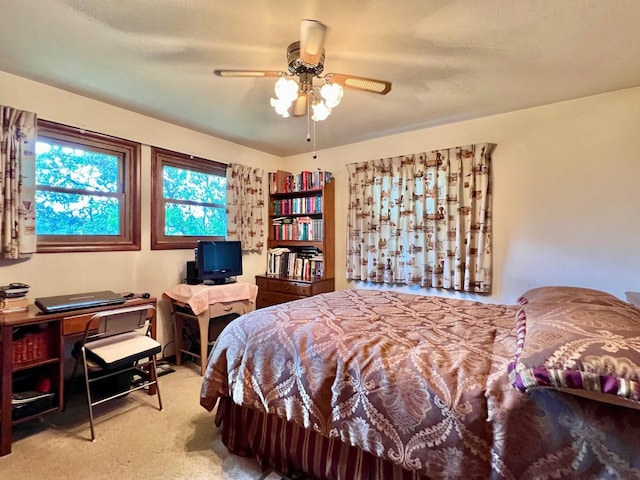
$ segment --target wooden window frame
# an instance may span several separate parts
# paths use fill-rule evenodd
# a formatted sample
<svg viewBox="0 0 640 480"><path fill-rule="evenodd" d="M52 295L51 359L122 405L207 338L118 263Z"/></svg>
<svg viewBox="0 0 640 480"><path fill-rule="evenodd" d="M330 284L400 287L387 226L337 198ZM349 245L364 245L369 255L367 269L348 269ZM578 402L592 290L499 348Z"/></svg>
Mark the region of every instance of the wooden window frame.
<svg viewBox="0 0 640 480"><path fill-rule="evenodd" d="M38 139L49 139L81 148L86 147L95 150L101 150L118 157L121 163L119 173L122 199L120 220L121 224L120 235L107 235L103 236L93 235L38 235L37 246L37 253L86 252L115 251L141 251L141 204L140 167L141 147L139 143L45 120L38 119Z"/></svg>
<svg viewBox="0 0 640 480"><path fill-rule="evenodd" d="M163 167L168 166L211 174L217 174L226 178L227 165L219 162L196 157L151 146L152 184L151 213L151 250L188 249L195 248L198 240L225 240L224 236L165 236L165 200L163 196Z"/></svg>

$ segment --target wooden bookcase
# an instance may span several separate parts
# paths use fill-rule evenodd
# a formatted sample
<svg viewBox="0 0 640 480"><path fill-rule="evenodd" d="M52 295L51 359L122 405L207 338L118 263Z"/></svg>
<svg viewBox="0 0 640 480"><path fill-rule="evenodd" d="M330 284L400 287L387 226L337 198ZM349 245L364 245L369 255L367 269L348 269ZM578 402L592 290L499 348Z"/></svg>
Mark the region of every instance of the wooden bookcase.
<svg viewBox="0 0 640 480"><path fill-rule="evenodd" d="M267 246L269 250L280 247L287 248L297 253L300 258L313 249L322 253L321 268L316 261L298 262L299 266L304 267L306 273L291 267L286 271L270 273L268 264L265 275L256 275L256 284L259 288L255 307L260 308L334 290L335 252L334 194L335 182L329 172L322 172L327 180L318 179L319 172L305 172L295 175L280 171L275 174L270 174L270 190L268 208L269 213ZM302 224L312 221L310 230Z"/></svg>

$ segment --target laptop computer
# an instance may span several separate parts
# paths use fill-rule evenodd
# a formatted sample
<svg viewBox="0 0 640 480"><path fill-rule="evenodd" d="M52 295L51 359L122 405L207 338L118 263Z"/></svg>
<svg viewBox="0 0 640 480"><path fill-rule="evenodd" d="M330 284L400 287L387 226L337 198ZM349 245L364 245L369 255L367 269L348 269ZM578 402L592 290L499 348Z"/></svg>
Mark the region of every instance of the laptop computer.
<svg viewBox="0 0 640 480"><path fill-rule="evenodd" d="M121 295L112 291L99 291L97 292L79 293L47 297L35 298L35 304L43 313L54 313L62 311L81 309L109 305L115 305L125 303L125 298Z"/></svg>

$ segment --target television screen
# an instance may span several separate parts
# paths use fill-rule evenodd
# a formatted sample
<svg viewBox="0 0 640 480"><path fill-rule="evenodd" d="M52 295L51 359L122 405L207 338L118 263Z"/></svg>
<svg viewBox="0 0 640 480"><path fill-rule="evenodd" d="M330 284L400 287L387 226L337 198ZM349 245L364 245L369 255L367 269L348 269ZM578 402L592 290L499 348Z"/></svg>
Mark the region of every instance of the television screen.
<svg viewBox="0 0 640 480"><path fill-rule="evenodd" d="M197 246L197 257L198 275L199 279L205 283L229 283L236 280L230 278L238 275L242 275L242 254L240 241L198 241Z"/></svg>

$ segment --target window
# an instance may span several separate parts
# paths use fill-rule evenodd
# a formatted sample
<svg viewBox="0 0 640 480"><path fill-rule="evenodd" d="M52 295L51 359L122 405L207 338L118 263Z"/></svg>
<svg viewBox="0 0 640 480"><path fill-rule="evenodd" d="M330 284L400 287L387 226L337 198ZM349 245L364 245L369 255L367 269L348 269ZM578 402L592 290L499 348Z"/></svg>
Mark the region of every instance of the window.
<svg viewBox="0 0 640 480"><path fill-rule="evenodd" d="M227 231L226 208L226 165L221 163L156 148L152 148L152 212L151 249L160 249L194 248L198 239L217 240L225 240Z"/></svg>
<svg viewBox="0 0 640 480"><path fill-rule="evenodd" d="M36 152L36 232L38 236L38 252L103 251L140 250L140 186L139 169L140 147L137 143L46 121L39 119Z"/></svg>

